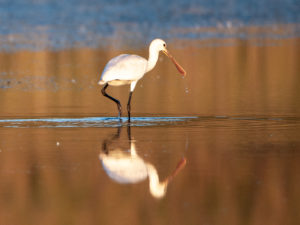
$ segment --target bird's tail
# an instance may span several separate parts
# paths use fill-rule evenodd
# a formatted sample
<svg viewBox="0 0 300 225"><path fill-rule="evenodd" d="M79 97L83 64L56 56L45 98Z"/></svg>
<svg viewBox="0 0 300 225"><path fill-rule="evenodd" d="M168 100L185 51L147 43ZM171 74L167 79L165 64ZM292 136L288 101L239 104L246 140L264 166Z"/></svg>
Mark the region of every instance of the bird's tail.
<svg viewBox="0 0 300 225"><path fill-rule="evenodd" d="M102 85L106 83L105 81L101 80L97 83L100 85Z"/></svg>

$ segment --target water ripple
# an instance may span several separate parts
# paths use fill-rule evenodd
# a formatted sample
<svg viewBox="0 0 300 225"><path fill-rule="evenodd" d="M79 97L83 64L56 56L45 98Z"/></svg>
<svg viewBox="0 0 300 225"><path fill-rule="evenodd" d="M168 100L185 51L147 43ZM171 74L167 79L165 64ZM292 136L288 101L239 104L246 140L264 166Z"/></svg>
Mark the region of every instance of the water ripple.
<svg viewBox="0 0 300 225"><path fill-rule="evenodd" d="M85 117L83 118L47 118L21 119L23 118L17 119L0 119L0 127L13 128L72 128L76 127L80 128L95 127L116 127L128 124L127 123L127 118L123 117L121 123L117 117ZM192 119L196 119L198 117L132 117L130 125L133 126L147 126L168 125L173 124L179 122L187 121Z"/></svg>

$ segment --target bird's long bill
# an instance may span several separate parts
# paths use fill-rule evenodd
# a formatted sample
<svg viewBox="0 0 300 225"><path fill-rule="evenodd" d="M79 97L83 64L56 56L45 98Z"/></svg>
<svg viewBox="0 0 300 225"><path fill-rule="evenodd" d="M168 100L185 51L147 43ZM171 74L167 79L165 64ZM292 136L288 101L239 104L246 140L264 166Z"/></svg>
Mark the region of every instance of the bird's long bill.
<svg viewBox="0 0 300 225"><path fill-rule="evenodd" d="M176 67L179 72L184 76L186 76L186 71L182 68L184 67L180 66L173 56L166 50L162 51L169 57Z"/></svg>

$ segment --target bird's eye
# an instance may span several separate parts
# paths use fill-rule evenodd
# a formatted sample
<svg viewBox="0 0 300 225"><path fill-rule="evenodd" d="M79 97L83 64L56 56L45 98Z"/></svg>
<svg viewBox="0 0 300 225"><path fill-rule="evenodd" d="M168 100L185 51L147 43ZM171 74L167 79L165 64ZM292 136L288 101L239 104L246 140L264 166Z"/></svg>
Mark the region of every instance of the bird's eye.
<svg viewBox="0 0 300 225"><path fill-rule="evenodd" d="M166 47L166 44L164 42L163 46Z"/></svg>

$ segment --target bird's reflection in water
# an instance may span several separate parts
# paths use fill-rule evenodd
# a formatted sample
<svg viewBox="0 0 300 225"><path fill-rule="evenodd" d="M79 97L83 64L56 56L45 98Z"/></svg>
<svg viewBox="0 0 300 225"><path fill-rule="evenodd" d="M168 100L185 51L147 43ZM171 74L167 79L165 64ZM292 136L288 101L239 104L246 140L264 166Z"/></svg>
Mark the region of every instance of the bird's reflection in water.
<svg viewBox="0 0 300 225"><path fill-rule="evenodd" d="M175 169L165 180L161 181L159 180L159 176L156 169L152 164L147 162L137 154L136 150L135 141L131 137L131 127L127 126L127 131L130 147L129 152L119 147L109 149L110 144L115 140L119 139L121 130L123 128L119 127L117 133L111 138L103 141L102 150L99 155L99 158L102 163L104 169L109 177L113 180L119 183L126 184L133 183L137 183L149 178L149 187L151 195L156 198L162 198L166 193L167 187L169 183L178 173L178 172L184 168L186 163L186 159L182 158L178 163Z"/></svg>

